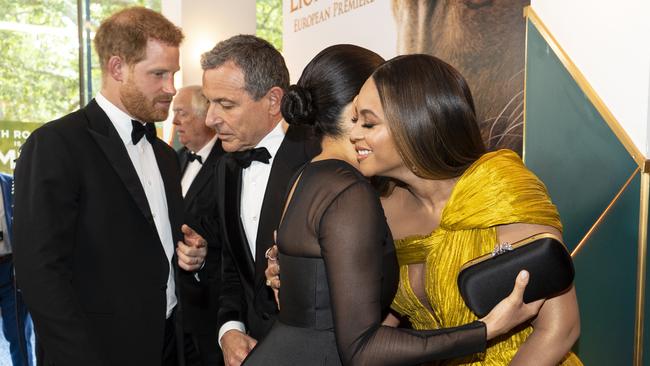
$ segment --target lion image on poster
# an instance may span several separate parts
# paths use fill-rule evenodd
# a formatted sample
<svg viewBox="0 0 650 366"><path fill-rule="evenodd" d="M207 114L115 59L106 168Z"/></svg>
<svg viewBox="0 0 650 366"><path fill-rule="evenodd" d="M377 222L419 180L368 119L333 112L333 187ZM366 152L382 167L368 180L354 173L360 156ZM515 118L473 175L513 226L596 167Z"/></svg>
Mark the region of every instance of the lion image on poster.
<svg viewBox="0 0 650 366"><path fill-rule="evenodd" d="M530 0L392 0L393 13L396 21L399 54L424 53L433 55L447 62L459 70L467 80L472 91L484 140L489 149L510 148L522 154L525 33L525 21L522 9L529 4Z"/></svg>

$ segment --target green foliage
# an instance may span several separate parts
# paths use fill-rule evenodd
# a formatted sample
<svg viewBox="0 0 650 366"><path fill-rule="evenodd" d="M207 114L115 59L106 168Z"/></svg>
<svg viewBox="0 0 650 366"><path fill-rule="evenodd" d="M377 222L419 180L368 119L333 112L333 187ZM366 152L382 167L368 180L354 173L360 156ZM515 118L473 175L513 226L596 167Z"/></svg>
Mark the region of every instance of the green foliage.
<svg viewBox="0 0 650 366"><path fill-rule="evenodd" d="M268 41L281 51L283 46L282 41L283 32L282 9L282 0L257 0L256 5L257 28L256 35Z"/></svg>
<svg viewBox="0 0 650 366"><path fill-rule="evenodd" d="M73 0L47 0L35 1L13 0L0 0L0 8L4 10L0 14L0 48L3 52L0 68L0 121L5 120L32 122L46 122L79 108L79 46L77 28L77 2ZM102 19L121 8L132 5L142 5L160 10L160 0L93 0L90 7L91 19L86 25L92 35ZM93 52L92 68L93 72L93 93L97 92L100 76L96 57Z"/></svg>
<svg viewBox="0 0 650 366"><path fill-rule="evenodd" d="M80 105L80 95L79 46L77 22L77 0L0 0L0 49L2 53L0 65L0 171L11 173L10 156L15 156L11 149L17 149L23 141L25 133L18 139L14 137L14 131L31 131L43 123L57 118L78 109ZM138 5L160 10L162 0L90 0L90 19L85 22L84 50L102 20L114 12L127 6ZM92 75L91 94L96 94L100 87L101 76L97 56L93 50L90 68ZM84 59L84 69L89 68ZM84 88L90 88L87 83Z"/></svg>

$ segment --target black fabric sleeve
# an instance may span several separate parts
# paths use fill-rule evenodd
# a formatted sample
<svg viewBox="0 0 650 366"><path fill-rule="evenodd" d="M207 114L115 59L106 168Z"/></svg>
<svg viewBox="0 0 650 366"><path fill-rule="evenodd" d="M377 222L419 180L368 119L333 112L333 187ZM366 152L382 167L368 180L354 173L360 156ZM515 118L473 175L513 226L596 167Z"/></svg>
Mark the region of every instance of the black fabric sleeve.
<svg viewBox="0 0 650 366"><path fill-rule="evenodd" d="M72 287L72 259L75 242L75 225L77 220L80 189L74 159L65 142L52 128L43 127L33 133L23 147L15 171L14 252L14 261L17 281L38 330L39 340L47 351L47 358L56 364L75 365L104 365L106 360L101 360L91 342L84 313Z"/></svg>
<svg viewBox="0 0 650 366"><path fill-rule="evenodd" d="M230 252L229 248L222 247L222 264L218 316L218 326L219 330L227 321L239 321L246 324L245 318L246 310L244 307L246 303L244 297L243 289L236 265Z"/></svg>
<svg viewBox="0 0 650 366"><path fill-rule="evenodd" d="M387 235L387 229L380 203L370 185L363 181L350 186L337 196L322 216L318 231L322 254L325 262L330 289L337 345L344 365L403 365L416 364L434 360L458 357L484 351L487 343L484 323L476 322L461 327L428 331L417 331L381 326L381 290L384 267L382 246Z"/></svg>

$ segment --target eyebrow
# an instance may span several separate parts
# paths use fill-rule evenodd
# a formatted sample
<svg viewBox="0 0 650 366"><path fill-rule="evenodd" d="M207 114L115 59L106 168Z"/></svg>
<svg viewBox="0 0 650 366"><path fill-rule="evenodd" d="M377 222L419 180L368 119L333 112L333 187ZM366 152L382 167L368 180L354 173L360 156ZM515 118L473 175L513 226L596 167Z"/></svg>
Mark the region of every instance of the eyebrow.
<svg viewBox="0 0 650 366"><path fill-rule="evenodd" d="M214 103L220 103L225 102L234 104L238 104L236 102L230 99L226 98L217 98L209 100L212 101Z"/></svg>
<svg viewBox="0 0 650 366"><path fill-rule="evenodd" d="M358 112L358 113L365 116L366 115L370 115L376 117L374 118L379 118L372 110L368 109L363 109Z"/></svg>

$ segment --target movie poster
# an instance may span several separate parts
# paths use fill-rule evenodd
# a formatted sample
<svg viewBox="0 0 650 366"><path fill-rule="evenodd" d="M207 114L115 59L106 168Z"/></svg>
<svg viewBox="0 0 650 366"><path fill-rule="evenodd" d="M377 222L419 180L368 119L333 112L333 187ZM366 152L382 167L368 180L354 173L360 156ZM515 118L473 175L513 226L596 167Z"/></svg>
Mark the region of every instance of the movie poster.
<svg viewBox="0 0 650 366"><path fill-rule="evenodd" d="M529 4L529 0L316 0L284 0L284 51L294 83L307 62L319 51L330 45L340 43L352 43L371 49L386 58L401 54L418 53L428 53L440 58L458 69L467 80L472 90L483 137L489 149L510 148L521 154L523 137L523 108L525 33L525 20L522 9Z"/></svg>

